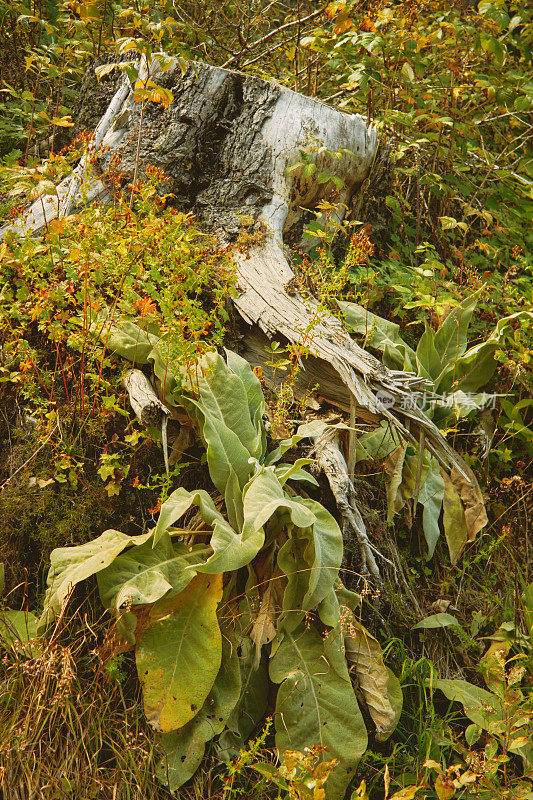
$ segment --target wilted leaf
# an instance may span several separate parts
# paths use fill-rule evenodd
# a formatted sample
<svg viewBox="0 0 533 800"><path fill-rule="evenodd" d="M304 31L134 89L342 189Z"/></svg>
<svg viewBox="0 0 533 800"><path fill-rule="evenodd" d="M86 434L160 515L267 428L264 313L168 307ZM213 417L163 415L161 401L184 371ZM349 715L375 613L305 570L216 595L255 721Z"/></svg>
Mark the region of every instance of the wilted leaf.
<svg viewBox="0 0 533 800"><path fill-rule="evenodd" d="M170 599L164 599L155 604L150 613L152 624L139 638L136 653L137 670L143 687L144 705L147 719L154 728L163 732L171 732L183 726L196 715L209 694L221 664L221 634L216 615L217 606L222 596L222 576L197 575L185 590Z"/></svg>
<svg viewBox="0 0 533 800"><path fill-rule="evenodd" d="M439 800L450 800L455 793L455 787L453 781L442 774L437 774L434 785L435 791Z"/></svg>
<svg viewBox="0 0 533 800"><path fill-rule="evenodd" d="M371 716L376 726L376 740L385 741L393 732L397 724L401 711L401 707L394 707L389 696L389 685L393 682L383 660L381 647L378 642L356 619L352 612L348 613L346 608L343 620L344 639L347 659L354 664L354 670Z"/></svg>
<svg viewBox="0 0 533 800"><path fill-rule="evenodd" d="M272 681L281 684L278 690L275 718L276 732L276 746L283 750L299 750L316 745L325 749L321 755L323 760L338 759L339 763L332 771L326 785L326 800L338 800L343 797L347 785L353 775L357 764L367 745L367 733L347 671L344 679L340 677L328 660L324 650L324 643L319 633L313 628L300 628L292 633L287 633L271 659L270 674Z"/></svg>
<svg viewBox="0 0 533 800"><path fill-rule="evenodd" d="M407 501L413 496L415 489L418 459L418 455L407 455L407 444L404 442L389 453L384 463L384 469L389 478L387 485L387 521L390 522L395 514L402 509ZM427 464L423 464L423 479L427 471Z"/></svg>
<svg viewBox="0 0 533 800"><path fill-rule="evenodd" d="M261 599L260 607L252 626L250 636L256 648L255 667L257 669L261 655L261 649L263 645L272 642L276 634L275 617L279 607L277 608L275 586L271 580L267 586Z"/></svg>
<svg viewBox="0 0 533 800"><path fill-rule="evenodd" d="M454 466L451 471L450 478L463 503L465 520L468 541L473 541L478 533L488 522L484 501L477 482L473 474L466 465L462 466L468 471L470 478L469 482Z"/></svg>
<svg viewBox="0 0 533 800"><path fill-rule="evenodd" d="M201 709L196 716L178 731L163 734L160 744L165 754L157 769L157 777L173 791L177 789L191 777L199 766L204 755L206 743L223 730L227 719L232 712L239 699L241 688L241 676L238 656L235 648L228 638L224 637L222 643L222 659L220 668L213 685Z"/></svg>

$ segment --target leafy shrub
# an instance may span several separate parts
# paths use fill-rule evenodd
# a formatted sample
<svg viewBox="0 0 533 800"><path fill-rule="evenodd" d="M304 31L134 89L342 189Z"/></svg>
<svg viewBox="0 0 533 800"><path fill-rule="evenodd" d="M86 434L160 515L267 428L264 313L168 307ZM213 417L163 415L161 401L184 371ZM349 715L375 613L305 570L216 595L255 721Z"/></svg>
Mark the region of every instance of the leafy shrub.
<svg viewBox="0 0 533 800"><path fill-rule="evenodd" d="M151 340L131 326L114 328L108 338L108 347L131 357L131 341L137 342L136 361L151 363L165 384L167 402L184 406L197 424L205 444L210 475L224 502L214 500L205 490L176 489L162 505L156 528L138 537L109 530L88 544L53 551L41 628L45 629L60 612L74 585L96 574L103 605L116 615L119 632L134 646L147 719L160 734L163 757L158 774L174 790L187 781L200 765L206 743L219 734L218 752L226 758L239 749L266 712L268 676L278 686L275 717L276 745L282 750L315 746L324 747L324 758L337 760L327 780L327 796L340 799L367 744L367 733L347 668L350 662L380 739L386 739L394 730L402 704L397 679L385 668L378 642L358 622L354 612L361 599L344 588L338 577L343 551L341 531L333 518L320 503L298 496L290 482L316 482L305 469L310 460L300 459L293 464L279 463L285 451L301 438L318 434L324 427L320 421L301 426L297 434L268 453L263 419L264 399L258 379L242 358L226 350L227 363L218 353L206 353L191 373L177 372ZM190 509L200 515L203 525L198 534L175 526ZM264 651L271 651L268 671Z"/></svg>

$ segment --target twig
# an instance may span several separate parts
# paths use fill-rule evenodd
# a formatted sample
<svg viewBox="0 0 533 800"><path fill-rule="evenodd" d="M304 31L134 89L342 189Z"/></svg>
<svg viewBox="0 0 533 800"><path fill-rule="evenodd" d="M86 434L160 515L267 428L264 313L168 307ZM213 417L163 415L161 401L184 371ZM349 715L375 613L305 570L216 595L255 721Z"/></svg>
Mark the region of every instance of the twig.
<svg viewBox="0 0 533 800"><path fill-rule="evenodd" d="M267 41L281 32L295 26L300 25L323 14L323 10L322 8L303 18L294 20L293 20L282 25L274 30L270 32L246 47L250 50L263 44ZM228 67L237 60L240 54L237 54L226 61L222 66L224 69ZM248 66L254 61L247 61L241 66Z"/></svg>

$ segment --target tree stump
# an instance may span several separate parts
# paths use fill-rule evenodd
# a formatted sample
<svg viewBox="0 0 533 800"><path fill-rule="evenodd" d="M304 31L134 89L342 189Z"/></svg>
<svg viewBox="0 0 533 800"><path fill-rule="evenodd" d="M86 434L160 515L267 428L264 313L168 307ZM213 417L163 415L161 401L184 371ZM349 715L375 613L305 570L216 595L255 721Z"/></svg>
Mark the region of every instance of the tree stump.
<svg viewBox="0 0 533 800"><path fill-rule="evenodd" d="M340 320L322 309L315 298L299 293L286 253L288 245L300 240L307 210L315 209L321 199L331 200L337 221L370 172L378 150L378 129L359 115L351 115L258 77L191 61L184 72L176 60L162 73L155 57L149 69L144 65L141 78L149 77L173 94L169 107L152 101L137 102L127 80L120 76L114 97L96 130L92 150L71 178L58 187L59 196L37 200L20 229L40 230L54 216L68 213L83 202L82 197L102 197L106 187L90 167L90 155L95 155L103 175L111 170L127 184L144 176L150 164L161 169L167 177L160 189L174 194L224 240L235 242L238 294L232 301L245 323L244 354L253 365L265 361L265 347L272 338L302 346L301 367L296 386L303 394L309 386L318 386L318 396L349 412L351 421L378 422L385 418L401 437L428 449L451 475L467 509L484 507L478 484L470 469L416 404L408 399L421 380L411 374L390 370L354 342ZM316 171L308 177L300 165L303 150L315 159ZM342 181L342 189L332 191L333 182L318 183L315 176L323 172Z"/></svg>

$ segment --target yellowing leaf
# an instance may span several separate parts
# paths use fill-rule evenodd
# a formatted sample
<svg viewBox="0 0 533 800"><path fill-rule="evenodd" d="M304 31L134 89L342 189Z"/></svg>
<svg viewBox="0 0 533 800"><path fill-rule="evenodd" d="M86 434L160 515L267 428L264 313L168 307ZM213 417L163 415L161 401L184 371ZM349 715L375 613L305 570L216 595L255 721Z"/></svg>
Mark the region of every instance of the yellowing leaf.
<svg viewBox="0 0 533 800"><path fill-rule="evenodd" d="M260 659L262 646L272 641L276 633L276 630L274 622L276 610L275 596L273 582L270 581L263 595L258 613L252 627L250 635L256 649L256 653L254 665L257 670Z"/></svg>
<svg viewBox="0 0 533 800"><path fill-rule="evenodd" d="M58 117L54 116L51 121L51 124L58 127L72 127L74 124L70 116Z"/></svg>
<svg viewBox="0 0 533 800"><path fill-rule="evenodd" d="M415 80L415 75L413 69L409 63L405 62L402 67L401 72L402 77L409 82L413 83Z"/></svg>
<svg viewBox="0 0 533 800"><path fill-rule="evenodd" d="M111 72L117 65L116 63L107 63L109 64L102 65L95 68L95 73L99 81L103 77Z"/></svg>
<svg viewBox="0 0 533 800"><path fill-rule="evenodd" d="M45 195L57 195L57 190L55 185L52 181L48 180L42 180L32 189L29 195L30 199L34 200Z"/></svg>
<svg viewBox="0 0 533 800"><path fill-rule="evenodd" d="M185 590L170 599L163 599L154 605L150 613L152 624L139 639L136 652L137 669L143 688L145 713L149 722L154 728L163 732L171 732L180 728L195 716L202 706L212 687L221 664L222 643L220 630L216 616L216 609L222 595L222 575L197 575Z"/></svg>
<svg viewBox="0 0 533 800"><path fill-rule="evenodd" d="M241 687L241 678L239 660L237 649L228 637L224 636L222 647L222 660L220 668L210 692L199 713L181 729L175 732L163 735L161 741L164 756L157 770L158 777L174 791L191 778L201 762L205 751L205 744L222 731L239 698Z"/></svg>
<svg viewBox="0 0 533 800"><path fill-rule="evenodd" d="M343 33L350 29L353 25L353 18L345 17L343 13L337 20L334 27L334 33L338 35Z"/></svg>
<svg viewBox="0 0 533 800"><path fill-rule="evenodd" d="M455 793L455 788L452 781L447 778L443 775L439 774L435 781L434 787L439 800L450 800Z"/></svg>
<svg viewBox="0 0 533 800"><path fill-rule="evenodd" d="M391 800L412 800L415 796L418 791L424 787L414 786L409 786L401 789L388 799Z"/></svg>
<svg viewBox="0 0 533 800"><path fill-rule="evenodd" d="M468 531L465 517L465 513L460 496L447 473L443 470L441 472L444 482L445 488L443 500L443 521L444 529L449 551L451 563L456 564L468 540Z"/></svg>

